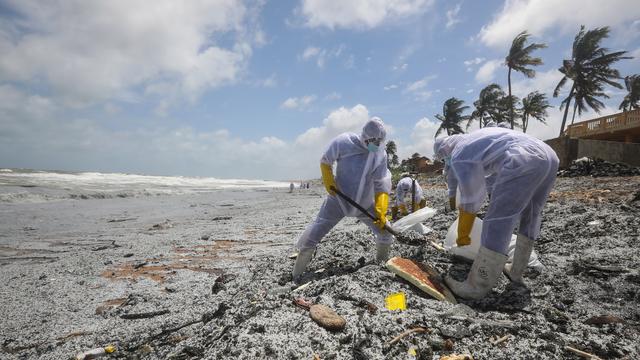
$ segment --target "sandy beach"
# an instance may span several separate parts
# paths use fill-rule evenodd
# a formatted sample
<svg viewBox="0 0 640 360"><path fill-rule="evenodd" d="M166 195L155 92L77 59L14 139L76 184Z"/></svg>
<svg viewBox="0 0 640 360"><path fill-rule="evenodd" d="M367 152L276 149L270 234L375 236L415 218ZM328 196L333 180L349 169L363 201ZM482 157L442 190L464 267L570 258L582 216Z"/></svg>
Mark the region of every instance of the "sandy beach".
<svg viewBox="0 0 640 360"><path fill-rule="evenodd" d="M471 354L476 359L534 358L539 359L578 358L565 348L569 346L605 358L638 359L640 327L640 277L637 266L640 256L640 201L631 201L640 184L640 178L559 178L545 211L542 234L535 248L547 270L539 274L530 272L526 279L529 289L509 284L505 276L488 298L452 305L429 297L374 262L374 240L365 226L354 219L345 219L322 242L304 280L309 285L299 291L290 280L292 244L316 214L326 193L318 184L307 190L276 188L227 189L202 193L99 198L81 197L43 201L2 201L0 205L1 359L63 359L92 348L114 344L118 349L109 358L136 359L315 359L437 359L446 354ZM423 238L415 233L407 234L412 244L394 243L391 253L427 263L444 272L451 266L461 278L470 266L429 246L428 241L441 242L456 215L441 212L446 196L442 179L432 179L425 186L428 205L440 210L436 216L424 223L434 230ZM296 297L329 306L347 320L345 330L331 333L313 322L306 311L291 304ZM385 310L384 297L393 292L406 293L407 311ZM413 334L390 346L390 339L416 326L427 328L427 333ZM38 192L37 188L26 187L19 191Z"/></svg>

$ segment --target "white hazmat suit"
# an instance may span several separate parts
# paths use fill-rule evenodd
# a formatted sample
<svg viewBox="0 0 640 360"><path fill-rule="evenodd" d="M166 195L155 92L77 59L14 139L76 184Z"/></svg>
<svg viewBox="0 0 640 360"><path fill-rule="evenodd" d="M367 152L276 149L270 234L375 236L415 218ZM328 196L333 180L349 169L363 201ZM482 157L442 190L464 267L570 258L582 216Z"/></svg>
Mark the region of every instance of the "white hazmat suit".
<svg viewBox="0 0 640 360"><path fill-rule="evenodd" d="M331 142L321 159L321 163L332 166L336 162L336 170L335 181L338 189L374 215L374 198L377 193L389 193L391 189L391 174L387 166L387 156L383 142L375 151L370 151L365 144L365 140L374 139L385 139L386 133L382 121L374 118L366 123L361 134L345 133L338 136ZM376 242L386 246L386 252L394 237L386 231L381 231L370 218L364 215L357 209L336 195L328 195L325 200L316 218L307 228L299 238L296 246L299 250L301 255L306 252L313 251L324 236L345 216L356 217L369 227L376 236ZM294 279L301 274L297 262L294 271Z"/></svg>
<svg viewBox="0 0 640 360"><path fill-rule="evenodd" d="M434 144L434 151L439 158L450 158L450 168L456 179L460 194L459 205L462 212L476 214L480 209L487 194L486 178L490 176L493 181L493 190L488 210L484 218L481 239L481 250L478 256L486 254L497 262L503 261L500 270L506 260L507 249L514 229L518 227L518 240L513 264L525 262L517 277L519 281L534 242L538 238L540 231L542 210L555 181L559 161L554 151L545 143L531 136L515 131L499 127L490 127L481 129L453 140L446 138ZM495 281L488 288L473 294L467 292L468 297L482 297L493 287ZM477 257L467 282L473 282L474 267L482 267ZM517 258L520 246L520 258L526 256L526 261ZM448 281L454 292L457 286ZM487 269L477 271L486 275ZM493 280L497 281L498 272Z"/></svg>
<svg viewBox="0 0 640 360"><path fill-rule="evenodd" d="M417 207L423 198L423 191L417 180L413 179L410 177L404 177L398 181L396 188L395 195L395 206L403 205L410 211L412 211L411 206L413 201ZM414 185L415 187L415 193L412 200L412 191Z"/></svg>

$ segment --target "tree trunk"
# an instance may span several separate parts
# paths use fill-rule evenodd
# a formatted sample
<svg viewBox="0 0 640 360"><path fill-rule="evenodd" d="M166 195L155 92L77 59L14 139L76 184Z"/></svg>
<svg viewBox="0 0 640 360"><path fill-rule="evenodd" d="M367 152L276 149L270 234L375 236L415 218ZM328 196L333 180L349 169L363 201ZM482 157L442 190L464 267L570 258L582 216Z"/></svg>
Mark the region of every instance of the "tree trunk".
<svg viewBox="0 0 640 360"><path fill-rule="evenodd" d="M509 67L508 74L508 87L509 95L510 115L510 122L511 128L513 131L514 127L513 106L512 98L511 81L511 67Z"/></svg>
<svg viewBox="0 0 640 360"><path fill-rule="evenodd" d="M528 125L528 116L523 114L523 133L526 133Z"/></svg>
<svg viewBox="0 0 640 360"><path fill-rule="evenodd" d="M577 102L574 102L574 105L573 112L571 125L575 124L574 123L576 111L577 106Z"/></svg>
<svg viewBox="0 0 640 360"><path fill-rule="evenodd" d="M566 106L565 104L565 109L562 122L559 136L562 136L565 128L567 116L568 114L568 110L575 88L575 82L574 82L567 98L568 100Z"/></svg>

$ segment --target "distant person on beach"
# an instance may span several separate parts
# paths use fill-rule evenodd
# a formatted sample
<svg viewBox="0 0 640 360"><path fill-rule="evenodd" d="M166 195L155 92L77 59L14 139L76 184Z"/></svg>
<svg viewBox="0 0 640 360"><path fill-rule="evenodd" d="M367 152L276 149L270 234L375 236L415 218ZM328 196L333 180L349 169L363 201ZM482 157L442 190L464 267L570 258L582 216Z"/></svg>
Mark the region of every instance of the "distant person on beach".
<svg viewBox="0 0 640 360"><path fill-rule="evenodd" d="M477 213L482 205L487 193L485 177L495 175L489 207L483 221L480 249L465 281L459 282L448 276L444 280L454 293L462 298L481 299L495 286L502 271L514 282L523 283L522 276L528 264L534 243L540 232L542 210L555 181L559 162L557 155L547 144L527 134L500 127L488 127L463 135L456 135L437 139L434 145L435 158L443 159L450 169L449 178L454 178L460 194L457 245L463 246L471 244L470 235ZM506 265L508 246L517 224L518 231L513 263Z"/></svg>
<svg viewBox="0 0 640 360"><path fill-rule="evenodd" d="M322 180L328 194L315 220L310 224L297 241L297 247L299 251L293 271L293 279L297 282L311 260L317 245L326 234L345 216L356 217L370 228L376 236L377 261L386 261L393 236L384 230L391 186L391 174L387 166L387 156L384 144L386 133L382 119L372 118L364 126L360 135L353 133L344 133L333 139L320 161ZM378 218L374 221L361 213L347 202L337 196L332 187L335 187ZM332 166L337 162L335 179Z"/></svg>
<svg viewBox="0 0 640 360"><path fill-rule="evenodd" d="M392 218L396 219L400 217L405 216L426 206L426 201L424 197L423 191L417 180L412 178L409 173L403 173L396 186L395 195L395 202L392 208Z"/></svg>
<svg viewBox="0 0 640 360"><path fill-rule="evenodd" d="M294 188L294 184L292 183L290 183L289 189L291 190L289 191L290 193L293 192Z"/></svg>

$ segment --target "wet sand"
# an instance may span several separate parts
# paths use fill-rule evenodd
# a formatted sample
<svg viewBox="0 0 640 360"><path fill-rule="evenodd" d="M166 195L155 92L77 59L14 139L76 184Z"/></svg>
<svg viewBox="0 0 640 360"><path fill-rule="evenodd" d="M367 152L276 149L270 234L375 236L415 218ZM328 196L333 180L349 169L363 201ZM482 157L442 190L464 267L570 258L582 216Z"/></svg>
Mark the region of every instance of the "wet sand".
<svg viewBox="0 0 640 360"><path fill-rule="evenodd" d="M323 200L324 190L318 186L309 190L225 190L207 194L53 201L41 203L0 203L0 319L0 359L65 359L80 351L114 343L118 348L111 358L145 359L238 358L319 359L430 359L453 353L469 353L476 359L522 358L550 359L578 357L564 349L567 345L607 358L638 358L640 329L640 274L640 201L629 202L640 185L640 178L584 178L559 179L545 211L543 229L536 250L547 269L541 274L527 273L527 288L510 284L505 277L487 299L454 305L435 301L373 262L375 252L373 239L365 226L347 218L323 240L304 280L310 284L297 292L289 277L293 262L288 256L297 237L315 216ZM455 276L463 276L470 266L435 250L427 241L442 241L455 215L441 212L425 223L435 230L424 238L410 233L413 245L394 243L391 253L429 263L444 273L451 265ZM329 332L312 321L306 311L291 304L298 297L330 306L348 321L342 332ZM443 184L432 181L426 190L428 204L442 210L446 195ZM389 311L384 308L384 296L399 290L407 295L407 311ZM387 343L395 336L419 325L429 333L409 335L391 346Z"/></svg>

